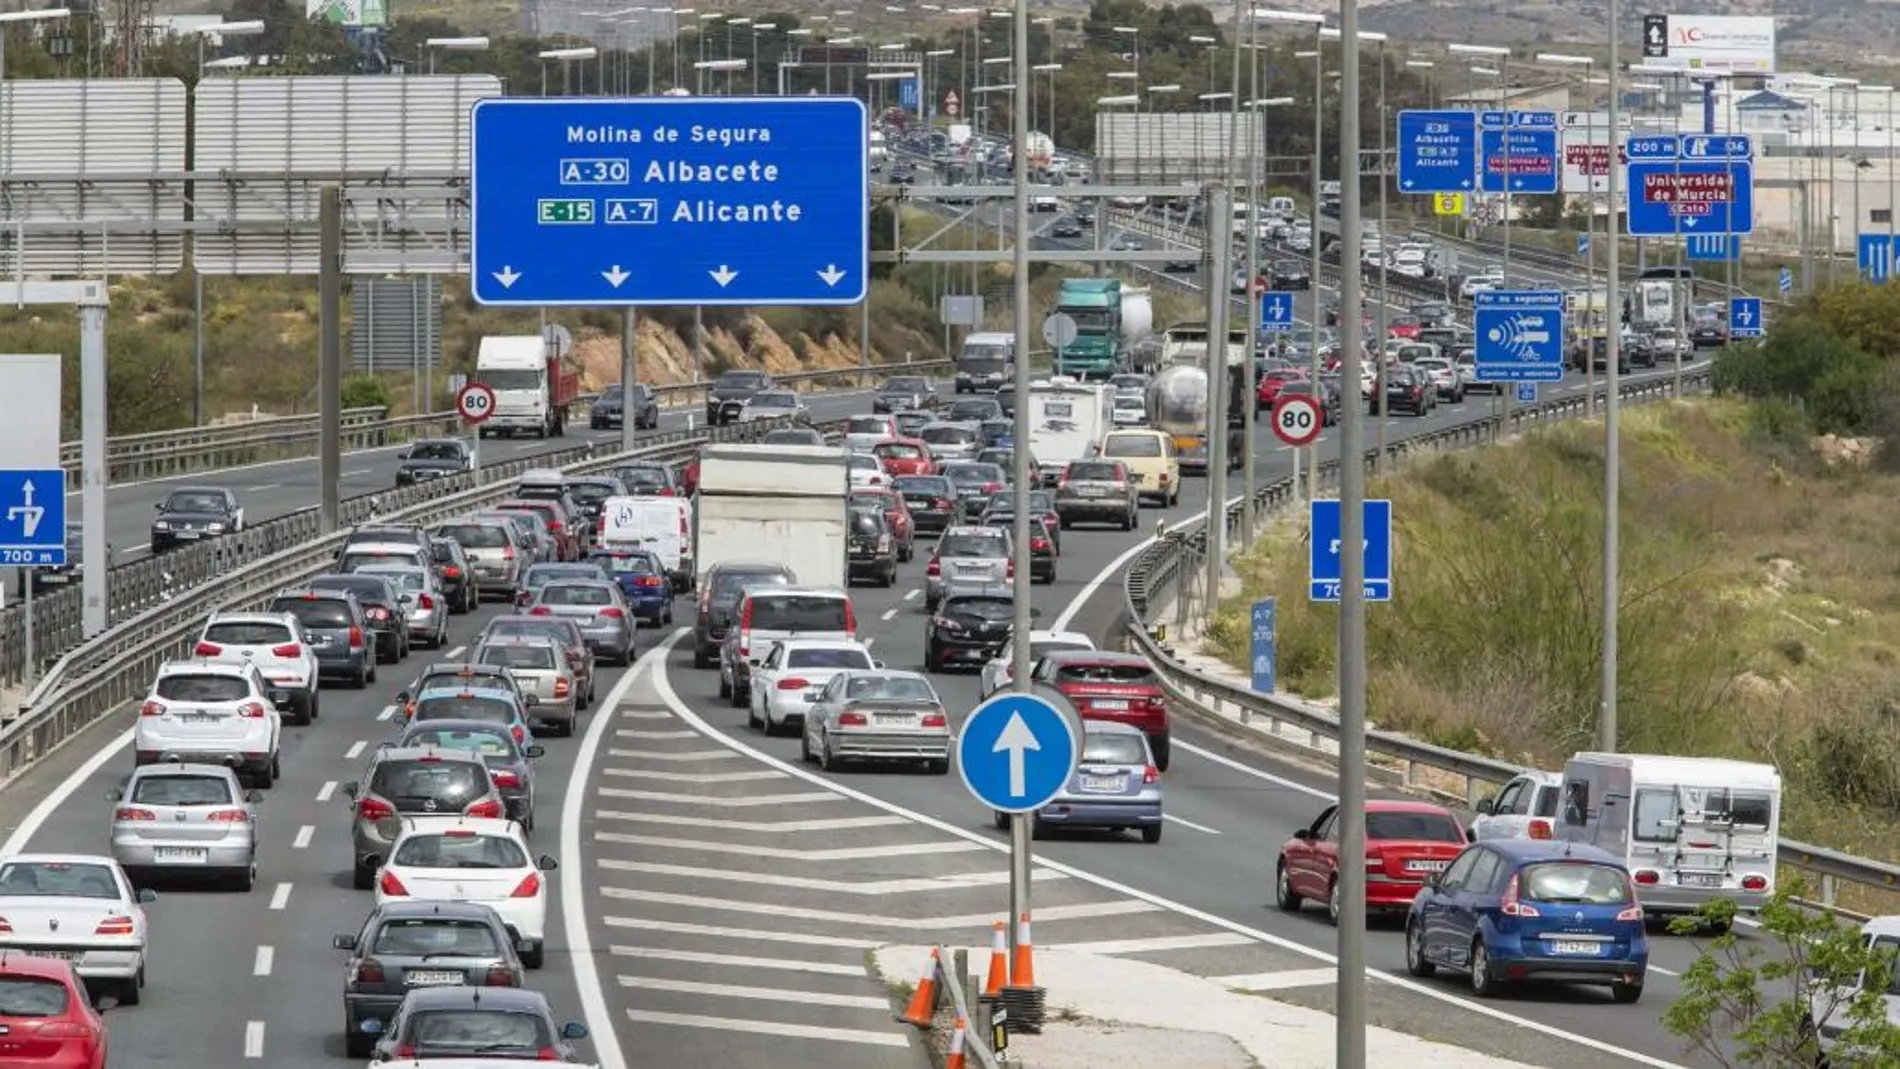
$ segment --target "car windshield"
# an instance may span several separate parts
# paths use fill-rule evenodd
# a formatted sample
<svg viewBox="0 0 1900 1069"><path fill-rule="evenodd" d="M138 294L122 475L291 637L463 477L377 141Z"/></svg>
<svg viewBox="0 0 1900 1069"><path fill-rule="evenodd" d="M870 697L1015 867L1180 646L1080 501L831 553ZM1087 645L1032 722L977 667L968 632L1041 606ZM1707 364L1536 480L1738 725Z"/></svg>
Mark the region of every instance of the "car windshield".
<svg viewBox="0 0 1900 1069"><path fill-rule="evenodd" d="M1103 455L1114 457L1126 457L1149 458L1164 456L1160 438L1144 434L1142 435L1110 435L1104 443Z"/></svg>
<svg viewBox="0 0 1900 1069"><path fill-rule="evenodd" d="M499 549L508 545L507 537L499 526L480 524L449 524L436 529L437 534L456 542L467 549Z"/></svg>
<svg viewBox="0 0 1900 1069"><path fill-rule="evenodd" d="M721 375L715 383L714 389L762 389L766 384L766 378L761 372L728 372Z"/></svg>
<svg viewBox="0 0 1900 1069"><path fill-rule="evenodd" d="M171 494L164 503L163 510L169 512L200 512L223 513L226 508L225 498L220 494L208 492L181 491Z"/></svg>
<svg viewBox="0 0 1900 1069"><path fill-rule="evenodd" d="M488 386L497 391L520 390L537 390L542 386L544 371L527 368L478 368L473 380Z"/></svg>
<svg viewBox="0 0 1900 1069"><path fill-rule="evenodd" d="M781 587L790 585L790 579L784 572L777 570L753 570L723 569L717 572L711 585L710 598L715 601L728 601L736 599L741 593L750 588L771 587Z"/></svg>
<svg viewBox="0 0 1900 1069"><path fill-rule="evenodd" d="M976 533L958 533L945 536L939 546L938 553L939 557L952 557L990 559L1000 559L1008 556L1007 540L1000 534Z"/></svg>
<svg viewBox="0 0 1900 1069"><path fill-rule="evenodd" d="M392 864L405 867L460 869L517 869L526 867L525 854L515 842L506 837L451 831L440 834L411 835L396 851Z"/></svg>
<svg viewBox="0 0 1900 1069"><path fill-rule="evenodd" d="M1625 872L1612 866L1588 862L1570 861L1555 861L1530 865L1521 873L1523 897L1534 901L1564 904L1617 905L1633 900L1632 888Z"/></svg>
<svg viewBox="0 0 1900 1069"><path fill-rule="evenodd" d="M930 388L925 379L910 377L890 379L883 388L883 392L890 393L920 394L930 392Z"/></svg>
<svg viewBox="0 0 1900 1069"><path fill-rule="evenodd" d="M384 580L380 577L371 577L348 575L328 575L319 577L312 584L320 589L346 591L354 594L360 601L368 603L386 603L390 598L390 593Z"/></svg>
<svg viewBox="0 0 1900 1069"><path fill-rule="evenodd" d="M270 611L291 613L308 629L339 630L353 626L353 616L347 604L341 600L296 598L274 602Z"/></svg>
<svg viewBox="0 0 1900 1069"><path fill-rule="evenodd" d="M798 669L810 668L827 669L870 669L873 665L867 651L844 648L804 648L788 650L784 667Z"/></svg>
<svg viewBox="0 0 1900 1069"><path fill-rule="evenodd" d="M409 1014L407 1034L402 1040L404 1045L415 1048L419 1054L443 1053L460 1051L490 1055L508 1051L531 1052L553 1045L546 1022L537 1015L493 1009L431 1010Z"/></svg>
<svg viewBox="0 0 1900 1069"><path fill-rule="evenodd" d="M893 483L895 490L903 495L948 496L954 489L949 479L938 476L899 476Z"/></svg>
<svg viewBox="0 0 1900 1069"><path fill-rule="evenodd" d="M613 588L602 585L561 582L547 585L540 590L539 604L584 607L606 607L614 604Z"/></svg>
<svg viewBox="0 0 1900 1069"><path fill-rule="evenodd" d="M936 701L937 696L930 684L925 680L914 676L862 676L849 679L845 689L845 696L850 699L921 700Z"/></svg>
<svg viewBox="0 0 1900 1069"><path fill-rule="evenodd" d="M67 986L55 979L16 976L0 978L0 1018L43 1018L60 1016L66 1013L70 1001Z"/></svg>
<svg viewBox="0 0 1900 1069"><path fill-rule="evenodd" d="M1454 843L1465 843L1466 836L1455 820L1446 814L1422 812L1397 812L1373 811L1366 814L1366 836L1370 840L1427 841Z"/></svg>
<svg viewBox="0 0 1900 1069"><path fill-rule="evenodd" d="M414 689L417 694L432 689L483 687L493 689L513 689L512 679L503 668L491 666L479 667L436 672L425 674Z"/></svg>
<svg viewBox="0 0 1900 1069"><path fill-rule="evenodd" d="M1011 598L1002 596L964 596L946 599L943 612L947 615L954 613L972 616L985 620L1004 620L1012 618L1014 613L1014 603Z"/></svg>
<svg viewBox="0 0 1900 1069"><path fill-rule="evenodd" d="M255 621L210 622L204 633L204 640L213 644L247 646L273 646L295 641L290 627L283 623Z"/></svg>
<svg viewBox="0 0 1900 1069"><path fill-rule="evenodd" d="M251 687L243 676L215 674L176 674L159 677L156 687L157 696L168 701L192 703L220 703L241 701L251 695Z"/></svg>
<svg viewBox="0 0 1900 1069"><path fill-rule="evenodd" d="M378 955L414 957L499 957L502 950L491 926L475 921L436 917L396 918L385 921L364 951Z"/></svg>
<svg viewBox="0 0 1900 1069"><path fill-rule="evenodd" d="M418 460L460 460L464 455L462 446L456 443L440 442L424 442L413 446L409 453L409 459Z"/></svg>
<svg viewBox="0 0 1900 1069"><path fill-rule="evenodd" d="M1062 665L1057 672L1057 681L1063 683L1086 683L1131 686L1155 684L1155 677L1151 668L1144 664L1109 662L1093 663L1082 662Z"/></svg>
<svg viewBox="0 0 1900 1069"><path fill-rule="evenodd" d="M0 896L74 897L117 900L123 897L112 869L104 865L84 863L43 861L9 862L0 867Z"/></svg>
<svg viewBox="0 0 1900 1069"><path fill-rule="evenodd" d="M497 731L477 731L457 729L426 729L405 736L403 746L430 747L476 754L486 758L511 758L515 754L508 737Z"/></svg>
<svg viewBox="0 0 1900 1069"><path fill-rule="evenodd" d="M514 703L499 698L460 694L427 696L418 700L414 719L418 721L434 719L461 719L500 723L512 723L517 717Z"/></svg>
<svg viewBox="0 0 1900 1069"><path fill-rule="evenodd" d="M751 402L752 407L763 408L792 408L797 406L797 396L788 392L768 392L755 395Z"/></svg>
<svg viewBox="0 0 1900 1069"><path fill-rule="evenodd" d="M193 807L200 806L227 806L235 802L229 781L221 777L198 775L171 774L145 776L138 780L129 798L132 803L151 805Z"/></svg>
<svg viewBox="0 0 1900 1069"><path fill-rule="evenodd" d="M1139 766L1147 764L1147 757L1141 739L1135 735L1090 733L1086 737L1081 762L1129 766Z"/></svg>
<svg viewBox="0 0 1900 1069"><path fill-rule="evenodd" d="M840 596L765 593L751 597L751 626L759 630L800 632L847 630L849 600Z"/></svg>
<svg viewBox="0 0 1900 1069"><path fill-rule="evenodd" d="M480 663L515 669L549 671L556 667L556 651L545 645L526 643L484 646L480 652Z"/></svg>

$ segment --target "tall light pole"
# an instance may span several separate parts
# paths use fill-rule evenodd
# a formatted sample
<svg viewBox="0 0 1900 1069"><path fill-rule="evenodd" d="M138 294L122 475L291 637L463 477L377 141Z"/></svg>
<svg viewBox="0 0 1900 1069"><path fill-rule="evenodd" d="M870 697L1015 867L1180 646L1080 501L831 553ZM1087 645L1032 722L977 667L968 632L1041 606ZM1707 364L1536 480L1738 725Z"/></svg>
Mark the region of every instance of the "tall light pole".
<svg viewBox="0 0 1900 1069"><path fill-rule="evenodd" d="M1255 208L1259 203L1258 190L1261 180L1261 158L1265 151L1265 109L1287 107L1295 105L1295 97L1263 98L1246 101L1249 122L1247 151L1249 200L1247 249L1249 281L1260 277L1258 258L1260 242ZM1250 292L1248 296L1248 373L1245 379L1249 393L1246 403L1248 415L1243 425L1242 479L1245 493L1251 496L1257 480L1257 433L1255 408L1259 377L1253 355L1259 333L1260 299ZM1251 546L1256 532L1255 512L1251 507L1242 507L1242 546ZM1258 49L1250 49L1250 87L1255 93L1259 87ZM1324 401L1316 378L1312 383L1315 398ZM1315 345L1317 351L1317 333L1315 329Z"/></svg>
<svg viewBox="0 0 1900 1069"><path fill-rule="evenodd" d="M754 22L751 26L751 42L752 92L756 97L760 92L758 51L759 37L762 32L775 32L778 28L777 24L768 22Z"/></svg>
<svg viewBox="0 0 1900 1069"><path fill-rule="evenodd" d="M194 303L193 338L194 424L202 427L205 422L204 322L204 278L195 261L196 244L194 235L193 242L193 295ZM265 23L261 19L241 22L220 23L198 28L197 35L198 78L202 82L207 69L206 45L208 40L220 47L226 37L259 35L265 31ZM0 85L4 85L4 41L7 27L3 24L17 21L29 21L19 16L48 16L50 12L17 12L0 15Z"/></svg>
<svg viewBox="0 0 1900 1069"><path fill-rule="evenodd" d="M1409 69L1427 71L1433 70L1436 66L1435 61L1415 59L1406 59L1405 66ZM1427 80L1428 96L1428 105L1433 108L1437 108L1437 84L1430 74L1421 75Z"/></svg>
<svg viewBox="0 0 1900 1069"><path fill-rule="evenodd" d="M1385 33L1362 31L1357 34L1359 43L1372 42L1378 44L1379 71L1377 109L1380 132L1379 175L1379 286L1375 319L1380 350L1377 361L1377 374L1374 385L1375 395L1379 400L1378 451L1376 464L1381 471L1385 468L1389 421L1389 413L1385 398L1387 364L1383 349L1388 332L1389 314L1389 257L1387 253L1387 189L1389 182L1385 163L1390 123L1387 111L1385 77ZM1341 39L1340 31L1323 27L1322 37L1335 40ZM1347 268L1342 257L1342 271ZM1362 270L1358 264L1352 270Z"/></svg>
<svg viewBox="0 0 1900 1069"><path fill-rule="evenodd" d="M1048 100L1046 132L1053 142L1055 135L1056 90L1055 75L1063 69L1063 64L1058 62L1047 62L1034 65L1030 68L1033 73L1047 73L1047 96Z"/></svg>
<svg viewBox="0 0 1900 1069"><path fill-rule="evenodd" d="M1126 71L1109 72L1108 77L1128 81L1137 94L1140 80L1141 60L1139 39L1140 29L1134 26L1112 26L1112 32L1129 37L1131 68ZM1132 180L1137 183L1143 181L1142 166L1142 125L1141 118L1142 104L1138 98L1132 110L1133 117L1131 122L1134 144L1135 173Z"/></svg>
<svg viewBox="0 0 1900 1069"><path fill-rule="evenodd" d="M563 73L562 82L563 88L562 95L566 96L571 88L571 73L573 64L597 58L598 52L596 47L588 46L547 50L537 53L537 58L541 62L542 96L546 96L546 64L550 61L559 61Z"/></svg>
<svg viewBox="0 0 1900 1069"><path fill-rule="evenodd" d="M1589 173L1589 163L1595 146L1594 123L1586 119L1586 236L1585 250L1586 282L1582 337L1586 380L1585 401L1586 416L1593 415L1595 408L1593 319L1597 316L1595 280L1596 245L1594 229L1595 177ZM1586 116L1594 115L1593 104L1588 98L1588 84L1595 59L1587 55L1555 53L1537 53L1536 62L1561 67L1581 67L1584 71L1585 98L1583 109ZM1606 329L1621 331L1620 314L1613 315L1611 309L1618 301L1615 293L1607 293L1603 313ZM1618 166L1614 155L1621 142L1613 129L1609 133L1610 167Z"/></svg>
<svg viewBox="0 0 1900 1069"><path fill-rule="evenodd" d="M1617 751L1618 640L1620 516L1620 418L1619 373L1621 330L1613 329L1606 338L1605 477L1601 663L1602 674L1598 748L1602 752ZM1620 289L1620 229L1614 217L1621 169L1612 158L1606 189L1612 214L1607 236L1607 286L1613 295ZM1608 118L1613 140L1619 125L1620 105L1617 81L1620 75L1619 34L1611 29L1608 53ZM1609 27L1619 27L1621 0L1609 0Z"/></svg>

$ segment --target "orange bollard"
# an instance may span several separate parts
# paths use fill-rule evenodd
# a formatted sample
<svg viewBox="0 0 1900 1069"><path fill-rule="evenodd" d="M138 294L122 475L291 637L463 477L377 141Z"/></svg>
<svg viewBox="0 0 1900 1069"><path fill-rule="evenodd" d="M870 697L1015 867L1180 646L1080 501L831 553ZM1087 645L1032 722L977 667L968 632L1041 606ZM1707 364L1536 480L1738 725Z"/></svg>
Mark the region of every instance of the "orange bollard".
<svg viewBox="0 0 1900 1069"><path fill-rule="evenodd" d="M933 1028L937 998L936 987L941 971L940 950L932 947L928 968L918 984L905 1012L899 1019L920 1028Z"/></svg>
<svg viewBox="0 0 1900 1069"><path fill-rule="evenodd" d="M1002 990L1010 981L1009 975L1007 941L1004 921L998 921L993 923L993 944L991 957L982 997L987 998L999 998Z"/></svg>
<svg viewBox="0 0 1900 1069"><path fill-rule="evenodd" d="M1009 986L1021 988L1035 987L1031 935L1030 914L1026 912L1020 915L1018 931L1018 944L1009 982Z"/></svg>
<svg viewBox="0 0 1900 1069"><path fill-rule="evenodd" d="M945 1069L966 1069L965 1043L966 1031L966 1020L959 1016L956 1020L945 1062Z"/></svg>

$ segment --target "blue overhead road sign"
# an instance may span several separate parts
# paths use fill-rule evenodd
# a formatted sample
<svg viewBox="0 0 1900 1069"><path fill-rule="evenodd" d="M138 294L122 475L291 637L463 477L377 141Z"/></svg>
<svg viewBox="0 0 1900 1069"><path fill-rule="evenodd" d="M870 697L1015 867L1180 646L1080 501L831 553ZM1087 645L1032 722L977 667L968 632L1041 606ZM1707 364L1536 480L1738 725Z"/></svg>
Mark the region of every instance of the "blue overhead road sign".
<svg viewBox="0 0 1900 1069"><path fill-rule="evenodd" d="M797 96L761 98L485 98L474 105L471 131L470 276L475 299L489 305L840 305L860 302L868 289L868 122L864 105L854 98Z"/></svg>
<svg viewBox="0 0 1900 1069"><path fill-rule="evenodd" d="M1744 135L1651 135L1630 138L1626 147L1628 162L1628 234L1640 237L1683 235L1691 240L1690 259L1727 259L1739 254L1726 245L1703 244L1698 255L1696 237L1721 234L1746 235L1753 231L1752 139Z"/></svg>
<svg viewBox="0 0 1900 1069"><path fill-rule="evenodd" d="M29 470L0 470L0 565L55 567L67 564L66 531L66 476L62 469Z"/></svg>
<svg viewBox="0 0 1900 1069"><path fill-rule="evenodd" d="M1340 503L1337 499L1315 499L1310 504L1310 547L1309 562L1310 600L1334 603L1340 599L1341 570ZM1389 601L1392 593L1392 513L1390 500L1367 500L1363 502L1364 560L1363 574L1365 598L1370 601Z"/></svg>
<svg viewBox="0 0 1900 1069"><path fill-rule="evenodd" d="M1558 191L1561 180L1556 112L1489 111L1482 113L1480 124L1480 181L1482 191L1490 193L1551 194Z"/></svg>
<svg viewBox="0 0 1900 1069"><path fill-rule="evenodd" d="M1563 378L1564 294L1560 291L1515 291L1493 290L1474 294L1475 372L1482 382L1557 382Z"/></svg>
<svg viewBox="0 0 1900 1069"><path fill-rule="evenodd" d="M1680 155L1686 160L1720 159L1743 160L1752 158L1752 139L1746 135L1727 135L1693 134L1681 136Z"/></svg>
<svg viewBox="0 0 1900 1069"><path fill-rule="evenodd" d="M965 785L980 803L999 812L1019 813L1037 810L1062 790L1074 772L1080 754L1076 732L1065 715L1048 701L1035 695L1010 692L995 696L975 708L964 721L957 742L957 765Z"/></svg>
<svg viewBox="0 0 1900 1069"><path fill-rule="evenodd" d="M1731 338L1756 338L1763 336L1762 307L1762 299L1758 297L1733 297L1729 303L1729 333Z"/></svg>
<svg viewBox="0 0 1900 1069"><path fill-rule="evenodd" d="M1688 235L1686 241L1687 259L1691 261L1717 261L1740 260L1741 239L1739 235L1720 233Z"/></svg>
<svg viewBox="0 0 1900 1069"><path fill-rule="evenodd" d="M1629 163L1659 160L1675 161L1680 155L1680 141L1676 135L1643 135L1631 136L1626 140L1624 154Z"/></svg>
<svg viewBox="0 0 1900 1069"><path fill-rule="evenodd" d="M1294 296L1291 292L1275 291L1266 291L1261 294L1260 329L1264 331L1277 332L1291 332L1296 326L1294 319Z"/></svg>
<svg viewBox="0 0 1900 1069"><path fill-rule="evenodd" d="M1863 233L1858 235L1858 264L1861 275L1867 281L1878 283L1887 281L1893 272L1896 245L1900 243L1892 233Z"/></svg>
<svg viewBox="0 0 1900 1069"><path fill-rule="evenodd" d="M1472 111L1437 111L1403 110L1397 118L1398 180L1402 191L1409 193L1452 193L1473 191L1477 166L1477 116Z"/></svg>

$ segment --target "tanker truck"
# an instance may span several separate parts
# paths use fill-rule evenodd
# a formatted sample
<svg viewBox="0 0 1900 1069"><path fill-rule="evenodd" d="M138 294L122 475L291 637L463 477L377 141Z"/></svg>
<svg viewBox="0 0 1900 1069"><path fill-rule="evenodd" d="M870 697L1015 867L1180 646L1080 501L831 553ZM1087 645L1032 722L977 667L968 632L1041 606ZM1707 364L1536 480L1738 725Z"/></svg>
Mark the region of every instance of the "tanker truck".
<svg viewBox="0 0 1900 1069"><path fill-rule="evenodd" d="M1149 290L1127 287L1117 278L1073 278L1062 281L1055 311L1072 319L1077 327L1075 339L1055 353L1054 373L1083 380L1091 378L1104 379L1128 367L1131 353L1153 329L1153 313Z"/></svg>
<svg viewBox="0 0 1900 1069"><path fill-rule="evenodd" d="M1209 394L1206 358L1209 335L1206 323L1179 324L1166 330L1162 354L1166 366L1151 380L1146 394L1150 425L1170 435L1182 473L1206 474L1209 460L1208 417ZM1227 469L1240 469L1244 460L1244 428L1250 400L1247 384L1247 330L1229 331L1227 350L1227 410L1225 422L1227 438Z"/></svg>

